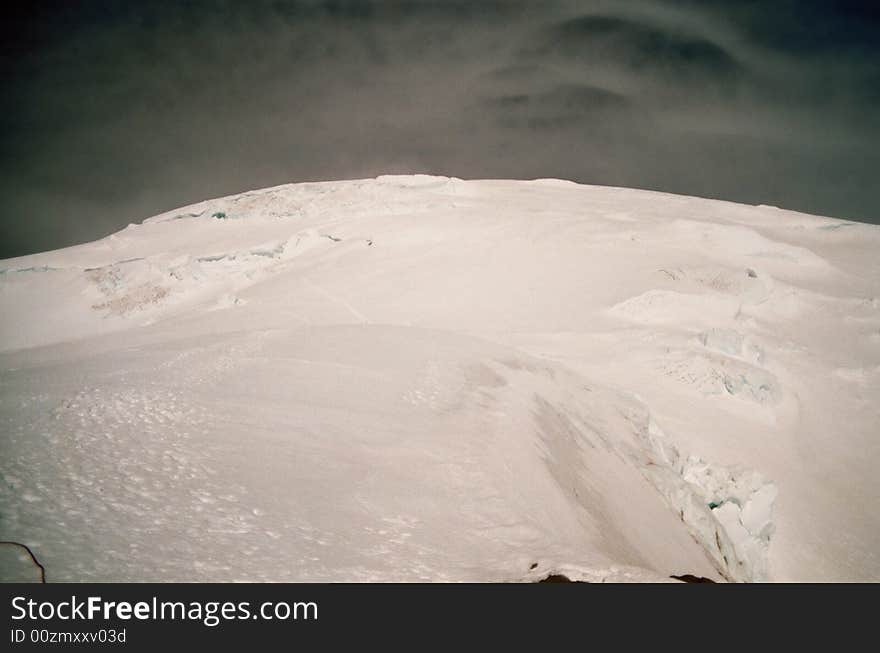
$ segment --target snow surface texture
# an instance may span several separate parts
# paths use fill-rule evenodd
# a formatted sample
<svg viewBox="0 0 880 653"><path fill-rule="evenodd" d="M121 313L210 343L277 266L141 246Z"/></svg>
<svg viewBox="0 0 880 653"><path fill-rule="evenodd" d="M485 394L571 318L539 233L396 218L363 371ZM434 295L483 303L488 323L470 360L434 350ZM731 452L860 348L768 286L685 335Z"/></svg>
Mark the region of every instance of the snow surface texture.
<svg viewBox="0 0 880 653"><path fill-rule="evenodd" d="M27 544L46 568L47 580L522 581L559 573L584 581L658 580L685 574L731 580L880 580L879 443L880 412L880 228L775 209L559 181L479 181L409 176L282 186L209 201L154 217L94 243L0 262L0 539ZM0 570L7 579L35 576L20 547L0 547Z"/></svg>

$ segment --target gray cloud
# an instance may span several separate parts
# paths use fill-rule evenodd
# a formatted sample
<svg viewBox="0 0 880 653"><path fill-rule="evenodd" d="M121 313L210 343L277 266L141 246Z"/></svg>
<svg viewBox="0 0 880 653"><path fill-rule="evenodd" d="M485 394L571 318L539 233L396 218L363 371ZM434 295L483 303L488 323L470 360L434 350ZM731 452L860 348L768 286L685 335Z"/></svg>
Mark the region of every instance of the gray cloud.
<svg viewBox="0 0 880 653"><path fill-rule="evenodd" d="M876 15L840 3L604 1L500 2L447 0L434 2L303 1L295 2L40 3L8 21L0 65L8 91L6 109L0 116L1 190L7 202L0 226L0 256L5 257L93 239L161 211L209 197L291 181L361 177L390 172L425 172L468 177L563 177L583 182L630 186L758 203L870 221L880 220L876 190L880 56Z"/></svg>

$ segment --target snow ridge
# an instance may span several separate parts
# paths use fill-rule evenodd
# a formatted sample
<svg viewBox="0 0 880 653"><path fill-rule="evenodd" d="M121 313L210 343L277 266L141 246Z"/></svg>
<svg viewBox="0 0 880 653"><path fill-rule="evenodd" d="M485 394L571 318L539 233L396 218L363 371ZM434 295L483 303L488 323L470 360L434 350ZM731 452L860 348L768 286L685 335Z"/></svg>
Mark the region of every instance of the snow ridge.
<svg viewBox="0 0 880 653"><path fill-rule="evenodd" d="M0 539L26 544L56 580L537 580L555 572L580 580L660 580L683 575L732 580L880 580L880 514L869 508L879 494L877 432L880 397L880 228L763 207L560 181L466 180L418 175L280 186L202 202L157 216L93 243L2 262L0 274ZM13 555L0 559L0 577L33 576Z"/></svg>

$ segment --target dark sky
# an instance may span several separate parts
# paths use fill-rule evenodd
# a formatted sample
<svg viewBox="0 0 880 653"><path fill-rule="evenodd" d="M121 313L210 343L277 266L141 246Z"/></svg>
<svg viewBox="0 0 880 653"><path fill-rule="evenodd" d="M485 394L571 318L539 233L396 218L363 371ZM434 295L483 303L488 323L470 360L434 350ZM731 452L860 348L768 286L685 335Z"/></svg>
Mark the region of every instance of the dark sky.
<svg viewBox="0 0 880 653"><path fill-rule="evenodd" d="M873 222L880 221L877 181L880 168L880 11L875 3L799 1L546 0L520 3L483 0L226 2L35 1L4 15L0 68L4 101L0 119L0 192L5 199L0 224L0 258L92 240L156 213L207 198L293 181L366 177L384 173L426 172L469 178L559 177L583 182L637 187L776 206Z"/></svg>

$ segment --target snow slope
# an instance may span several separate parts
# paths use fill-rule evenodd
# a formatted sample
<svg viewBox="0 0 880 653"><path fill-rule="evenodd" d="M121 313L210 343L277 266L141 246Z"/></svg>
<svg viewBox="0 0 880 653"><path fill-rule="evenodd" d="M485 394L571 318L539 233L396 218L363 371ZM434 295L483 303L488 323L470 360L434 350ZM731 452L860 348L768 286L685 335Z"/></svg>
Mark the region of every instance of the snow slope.
<svg viewBox="0 0 880 653"><path fill-rule="evenodd" d="M407 176L282 186L204 202L158 216L94 243L0 262L0 538L30 545L51 580L532 580L554 572L589 580L658 580L684 574L731 580L880 580L880 481L874 471L880 459L880 228L762 207L559 181L465 181L441 177ZM6 579L34 575L20 547L0 547L0 571Z"/></svg>

